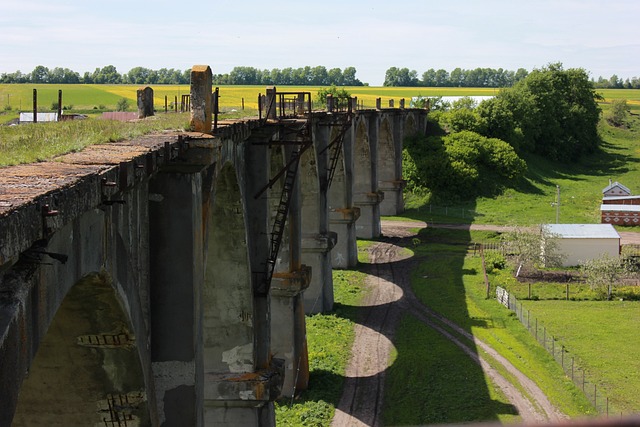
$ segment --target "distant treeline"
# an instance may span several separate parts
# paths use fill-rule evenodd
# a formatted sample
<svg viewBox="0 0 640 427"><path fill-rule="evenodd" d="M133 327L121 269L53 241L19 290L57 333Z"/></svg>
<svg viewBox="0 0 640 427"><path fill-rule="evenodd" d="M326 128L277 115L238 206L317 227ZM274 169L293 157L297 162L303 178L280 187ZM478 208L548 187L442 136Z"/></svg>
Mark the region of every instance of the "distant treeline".
<svg viewBox="0 0 640 427"><path fill-rule="evenodd" d="M406 68L390 67L385 74L384 86L409 87L486 87L491 88L510 87L519 81L524 79L530 73L521 67L516 71L511 71L500 68L496 69L488 68L464 69L456 68L450 72L443 69L430 69L424 72L419 79L417 71ZM595 88L617 88L640 89L640 81L639 77L628 78L624 81L615 74L608 79L600 77L596 80L590 79Z"/></svg>
<svg viewBox="0 0 640 427"><path fill-rule="evenodd" d="M0 83L89 84L190 84L190 69L182 70L162 68L158 70L141 67L134 67L126 73L119 73L114 65L110 65L82 74L67 68L56 67L51 69L40 64L29 73L16 72L0 74ZM213 75L213 83L217 85L240 85L357 86L369 85L356 78L356 68L352 67L327 69L323 66L275 69L261 69L244 66L237 66L228 73ZM485 87L493 88L510 87L527 76L529 72L522 68L512 71L502 69L480 68L469 70L457 68L449 72L443 69L429 69L419 77L417 71L406 68L390 67L385 74L384 86L409 87ZM640 78L636 77L624 80L613 74L608 80L602 77L590 80L595 88L617 88L640 89Z"/></svg>
<svg viewBox="0 0 640 427"><path fill-rule="evenodd" d="M156 70L143 67L132 68L129 72L122 74L118 72L115 66L111 65L100 68L96 68L94 72L86 72L82 75L70 69L57 67L50 69L39 64L32 72L24 74L20 71L0 74L0 83L32 83L57 84L189 84L191 69L181 70L163 68ZM213 83L220 85L270 85L363 86L362 82L356 78L356 71L354 67L327 69L323 66L307 67L263 70L252 67L234 67L230 73L213 75Z"/></svg>

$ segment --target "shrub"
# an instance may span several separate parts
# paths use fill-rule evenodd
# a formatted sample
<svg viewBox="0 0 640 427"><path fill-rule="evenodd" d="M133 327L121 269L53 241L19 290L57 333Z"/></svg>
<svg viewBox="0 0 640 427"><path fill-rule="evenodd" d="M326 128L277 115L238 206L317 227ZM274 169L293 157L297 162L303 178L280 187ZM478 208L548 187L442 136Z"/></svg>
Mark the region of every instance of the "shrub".
<svg viewBox="0 0 640 427"><path fill-rule="evenodd" d="M121 98L117 103L116 107L116 111L122 112L127 110L129 107L129 100L125 98Z"/></svg>

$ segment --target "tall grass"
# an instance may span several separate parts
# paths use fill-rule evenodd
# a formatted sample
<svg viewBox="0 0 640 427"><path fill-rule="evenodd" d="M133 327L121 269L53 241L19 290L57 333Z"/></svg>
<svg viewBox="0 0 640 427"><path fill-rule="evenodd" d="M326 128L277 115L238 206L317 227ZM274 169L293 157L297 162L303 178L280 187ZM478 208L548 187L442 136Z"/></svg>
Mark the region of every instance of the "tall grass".
<svg viewBox="0 0 640 427"><path fill-rule="evenodd" d="M155 131L169 129L179 129L183 130L189 119L187 114L167 114L148 118L144 120L130 123L125 123L108 120L80 120L49 123L26 124L18 126L0 126L0 167L46 160L62 154L81 150L90 145L117 141L132 138Z"/></svg>

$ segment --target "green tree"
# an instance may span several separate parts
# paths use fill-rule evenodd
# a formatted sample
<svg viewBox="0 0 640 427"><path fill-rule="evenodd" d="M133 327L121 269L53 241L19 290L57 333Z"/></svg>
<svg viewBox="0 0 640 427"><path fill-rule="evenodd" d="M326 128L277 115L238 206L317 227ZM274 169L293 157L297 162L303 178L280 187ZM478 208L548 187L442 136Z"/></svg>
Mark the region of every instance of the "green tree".
<svg viewBox="0 0 640 427"><path fill-rule="evenodd" d="M411 87L418 86L418 82L417 73L415 70L410 70L407 68L403 68L391 67L386 71L385 76L384 86L405 87Z"/></svg>
<svg viewBox="0 0 640 427"><path fill-rule="evenodd" d="M544 267L551 268L560 266L565 257L559 250L559 241L556 235L544 231L544 225L536 229L528 228L516 227L501 235L501 239L506 253L510 254L510 258L513 262L516 269L515 274L517 278L523 269L540 268Z"/></svg>
<svg viewBox="0 0 640 427"><path fill-rule="evenodd" d="M405 139L405 151L403 155L403 169L409 190L421 192L427 190L431 192L435 199L445 199L458 198L469 199L480 195L491 196L501 191L506 184L520 178L526 169L526 164L517 155L512 147L504 141L485 137L473 132L465 131L444 136L418 137Z"/></svg>
<svg viewBox="0 0 640 427"><path fill-rule="evenodd" d="M48 83L49 81L49 69L44 66L40 65L35 67L33 71L31 73L31 83Z"/></svg>
<svg viewBox="0 0 640 427"><path fill-rule="evenodd" d="M316 101L320 106L325 107L326 105L327 96L331 95L335 100L335 104L338 109L343 109L347 107L350 96L350 93L344 88L338 89L334 84L328 88L323 88L319 89L316 95Z"/></svg>
<svg viewBox="0 0 640 427"><path fill-rule="evenodd" d="M624 274L629 271L628 264L620 257L615 257L605 254L602 257L585 261L580 264L580 270L591 289L596 290L600 294L603 299L611 300L612 296L612 288L617 285Z"/></svg>
<svg viewBox="0 0 640 427"><path fill-rule="evenodd" d="M611 102L610 110L607 116L607 121L612 125L618 127L626 126L627 122L629 113L629 108L627 104L627 100L623 99L616 99Z"/></svg>
<svg viewBox="0 0 640 427"><path fill-rule="evenodd" d="M540 70L535 70L524 79L515 84L513 88L504 89L497 96L513 114L515 128L522 132L524 148L553 160L574 160L597 149L600 142L597 127L600 115L600 109L597 102L600 98L589 79L587 73L582 69L564 69L558 62Z"/></svg>
<svg viewBox="0 0 640 427"><path fill-rule="evenodd" d="M129 106L129 100L126 98L122 98L117 102L116 107L116 111L123 112L128 110Z"/></svg>

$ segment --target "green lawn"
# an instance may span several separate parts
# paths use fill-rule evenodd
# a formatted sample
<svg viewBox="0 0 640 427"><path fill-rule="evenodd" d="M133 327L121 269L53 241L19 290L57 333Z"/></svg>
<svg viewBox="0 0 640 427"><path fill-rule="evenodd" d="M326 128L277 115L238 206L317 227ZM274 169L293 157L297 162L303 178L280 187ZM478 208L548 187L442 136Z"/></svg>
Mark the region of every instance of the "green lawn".
<svg viewBox="0 0 640 427"><path fill-rule="evenodd" d="M566 357L575 357L577 365L586 370L586 375L597 384L598 390L609 397L611 413L640 413L640 407L640 359L637 355L640 351L640 301L584 301L578 302L557 300L559 301L523 301L524 306L532 312L548 330L568 352Z"/></svg>
<svg viewBox="0 0 640 427"><path fill-rule="evenodd" d="M587 400L564 374L561 368L520 323L511 312L492 299L487 299L480 259L467 252L467 243L473 240L485 240L491 236L488 232L481 233L458 230L443 230L427 228L419 233L423 244L414 249L418 257L425 259L414 271L412 277L412 286L416 294L424 304L447 317L494 348L530 378L534 379L545 392L551 401L565 413L573 417L595 413ZM456 362L465 357L460 353ZM486 387L490 389L489 382Z"/></svg>

